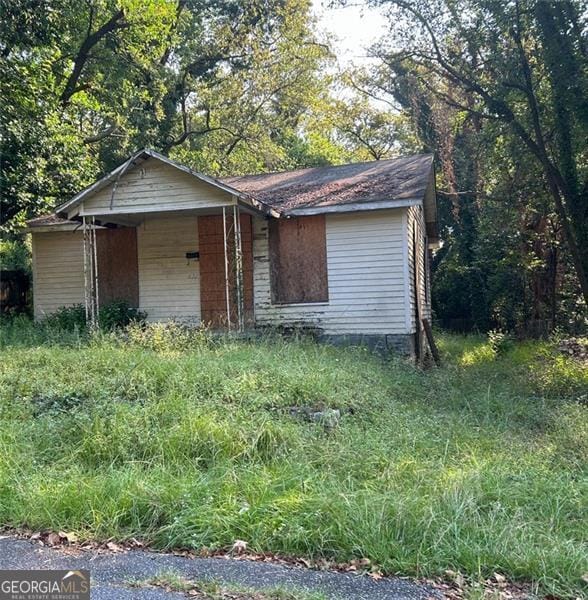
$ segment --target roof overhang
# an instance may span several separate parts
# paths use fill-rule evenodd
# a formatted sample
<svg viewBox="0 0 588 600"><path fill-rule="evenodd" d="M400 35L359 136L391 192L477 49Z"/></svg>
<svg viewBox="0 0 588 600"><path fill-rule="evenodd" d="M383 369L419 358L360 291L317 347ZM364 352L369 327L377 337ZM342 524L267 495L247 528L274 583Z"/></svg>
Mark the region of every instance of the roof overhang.
<svg viewBox="0 0 588 600"><path fill-rule="evenodd" d="M423 200L419 198L405 198L407 199L389 200L382 200L362 201L344 204L337 204L325 206L309 207L292 209L288 211L284 211L283 216L287 217L310 216L322 214L341 213L346 213L410 207L422 204Z"/></svg>

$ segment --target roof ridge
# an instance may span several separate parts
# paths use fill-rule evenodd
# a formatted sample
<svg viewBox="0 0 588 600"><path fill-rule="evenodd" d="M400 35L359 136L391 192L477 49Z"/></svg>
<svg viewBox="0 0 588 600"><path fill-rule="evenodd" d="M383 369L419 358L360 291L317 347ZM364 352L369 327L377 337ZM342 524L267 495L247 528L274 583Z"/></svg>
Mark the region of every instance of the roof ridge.
<svg viewBox="0 0 588 600"><path fill-rule="evenodd" d="M327 169L335 169L354 166L359 166L371 164L379 164L407 159L425 157L434 157L434 153L419 153L384 159L366 161L350 162L337 165L327 165L311 167L306 167L294 169L288 169L277 171L265 171L240 175L229 175L216 178L221 182L249 177L279 175L287 173L298 173L308 171Z"/></svg>

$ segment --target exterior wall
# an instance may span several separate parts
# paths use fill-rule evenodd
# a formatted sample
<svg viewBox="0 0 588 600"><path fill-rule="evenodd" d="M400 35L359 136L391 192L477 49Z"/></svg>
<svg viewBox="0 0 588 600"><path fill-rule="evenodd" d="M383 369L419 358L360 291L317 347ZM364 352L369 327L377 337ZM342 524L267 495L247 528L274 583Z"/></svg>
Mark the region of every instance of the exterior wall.
<svg viewBox="0 0 588 600"><path fill-rule="evenodd" d="M38 319L54 312L61 307L84 303L83 237L80 231L62 231L32 233L33 271L33 286L34 316Z"/></svg>
<svg viewBox="0 0 588 600"><path fill-rule="evenodd" d="M229 194L199 180L195 177L178 169L154 159L149 159L123 174L117 184L112 210L110 205L114 182L83 201L79 215L129 214L173 210L207 208L232 204L233 200Z"/></svg>
<svg viewBox="0 0 588 600"><path fill-rule="evenodd" d="M430 280L425 255L428 250L426 246L426 230L422 206L408 208L407 236L408 240L408 273L410 312L410 320L411 332L417 332L416 313L417 294L415 294L415 278L418 292L418 311L421 319L431 319ZM416 234L416 244L414 243ZM416 247L416 257L414 251Z"/></svg>
<svg viewBox="0 0 588 600"><path fill-rule="evenodd" d="M407 326L407 296L405 288L405 208L362 213L326 215L326 229L329 302L309 304L272 305L271 298L268 229L267 220L254 217L254 240L253 244L254 268L255 319L258 326L271 325L299 325L303 323L321 328L325 335L361 334L366 335L409 334Z"/></svg>
<svg viewBox="0 0 588 600"><path fill-rule="evenodd" d="M199 251L197 216L180 216L149 217L137 229L137 240L139 283L139 304L140 310L146 311L148 320L155 321L174 318L188 322L200 322L200 282L199 261L186 258L186 253Z"/></svg>

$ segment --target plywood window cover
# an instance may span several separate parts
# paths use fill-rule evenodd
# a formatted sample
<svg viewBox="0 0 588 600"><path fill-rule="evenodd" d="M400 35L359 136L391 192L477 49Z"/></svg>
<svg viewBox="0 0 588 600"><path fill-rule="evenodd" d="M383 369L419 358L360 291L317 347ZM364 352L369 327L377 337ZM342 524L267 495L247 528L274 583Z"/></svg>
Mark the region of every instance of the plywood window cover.
<svg viewBox="0 0 588 600"><path fill-rule="evenodd" d="M272 304L283 306L308 305L327 305L329 300L326 242L326 224L324 214L316 216L270 221L269 229L270 279Z"/></svg>

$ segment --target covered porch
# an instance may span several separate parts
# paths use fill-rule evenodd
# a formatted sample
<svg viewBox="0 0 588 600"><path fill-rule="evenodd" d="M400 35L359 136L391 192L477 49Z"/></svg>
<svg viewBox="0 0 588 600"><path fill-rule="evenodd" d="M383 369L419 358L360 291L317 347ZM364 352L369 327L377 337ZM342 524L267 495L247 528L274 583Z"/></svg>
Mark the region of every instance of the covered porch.
<svg viewBox="0 0 588 600"><path fill-rule="evenodd" d="M216 328L241 331L254 324L253 280L253 249L252 220L268 214L264 207L218 181L193 172L151 152L144 151L58 209L57 214L76 224L75 230L81 235L81 252L83 256L83 298L88 322L96 325L99 308L115 300L123 300L146 313L151 321L175 319L192 324L203 324Z"/></svg>

